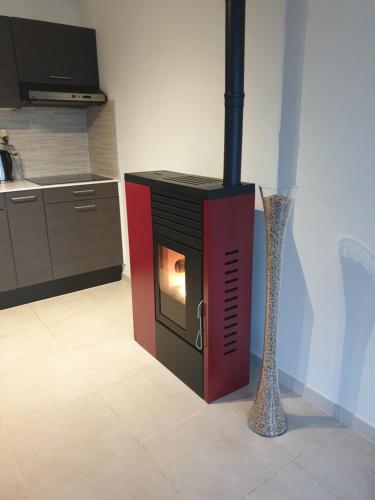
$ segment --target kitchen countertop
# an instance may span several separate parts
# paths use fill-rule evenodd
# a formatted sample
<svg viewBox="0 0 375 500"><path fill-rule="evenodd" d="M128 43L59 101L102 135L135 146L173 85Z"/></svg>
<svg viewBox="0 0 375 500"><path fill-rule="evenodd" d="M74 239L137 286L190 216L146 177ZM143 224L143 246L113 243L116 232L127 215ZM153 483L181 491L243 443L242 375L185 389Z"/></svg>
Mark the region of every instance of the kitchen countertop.
<svg viewBox="0 0 375 500"><path fill-rule="evenodd" d="M94 181L86 182L82 182L62 184L57 184L45 185L41 186L26 180L14 181L12 182L0 183L0 194L9 192L29 190L38 189L45 189L61 187L73 186L77 186L85 184L97 184L113 182L120 182L119 180L114 178L115 179L109 179Z"/></svg>

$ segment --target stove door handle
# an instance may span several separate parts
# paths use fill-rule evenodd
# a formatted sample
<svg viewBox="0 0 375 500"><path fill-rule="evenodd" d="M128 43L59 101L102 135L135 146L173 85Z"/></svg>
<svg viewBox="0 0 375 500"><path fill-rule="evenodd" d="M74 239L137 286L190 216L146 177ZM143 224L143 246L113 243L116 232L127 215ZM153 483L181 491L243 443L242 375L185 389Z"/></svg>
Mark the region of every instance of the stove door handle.
<svg viewBox="0 0 375 500"><path fill-rule="evenodd" d="M195 342L196 347L198 350L202 350L203 346L204 326L204 302L205 301L201 300L197 308L197 317L199 320L199 330L198 330Z"/></svg>

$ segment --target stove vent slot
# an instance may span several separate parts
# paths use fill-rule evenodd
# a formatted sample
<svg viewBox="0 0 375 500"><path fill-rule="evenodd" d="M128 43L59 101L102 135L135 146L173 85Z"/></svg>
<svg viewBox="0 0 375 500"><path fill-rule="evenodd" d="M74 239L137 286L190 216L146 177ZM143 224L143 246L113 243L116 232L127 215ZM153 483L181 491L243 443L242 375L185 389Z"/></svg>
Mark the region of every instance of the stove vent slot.
<svg viewBox="0 0 375 500"><path fill-rule="evenodd" d="M176 176L168 177L166 180L173 182L176 182L186 184L193 186L199 186L209 184L217 185L218 183L221 187L222 185L222 181L218 179L209 178L201 176L198 176L182 174Z"/></svg>
<svg viewBox="0 0 375 500"><path fill-rule="evenodd" d="M239 280L238 276L239 268L239 253L238 249L226 251L225 253L224 262L224 291L225 295L224 304L224 314L223 318L224 326L224 334L223 341L224 355L229 355L237 351L237 329L238 325L237 321L238 315L238 297L237 293L239 288L237 284Z"/></svg>

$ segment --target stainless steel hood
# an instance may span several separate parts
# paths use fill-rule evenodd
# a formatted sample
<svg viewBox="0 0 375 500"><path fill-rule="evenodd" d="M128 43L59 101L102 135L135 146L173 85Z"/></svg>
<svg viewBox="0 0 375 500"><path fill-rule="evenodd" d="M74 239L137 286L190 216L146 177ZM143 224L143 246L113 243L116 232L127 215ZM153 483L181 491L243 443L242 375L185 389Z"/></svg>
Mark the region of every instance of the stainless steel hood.
<svg viewBox="0 0 375 500"><path fill-rule="evenodd" d="M79 107L86 107L92 105L99 105L104 104L107 100L106 96L102 91L94 92L74 92L74 89L68 91L66 90L62 91L54 90L32 90L30 89L25 92L24 97L28 104L33 105L56 106L61 105Z"/></svg>

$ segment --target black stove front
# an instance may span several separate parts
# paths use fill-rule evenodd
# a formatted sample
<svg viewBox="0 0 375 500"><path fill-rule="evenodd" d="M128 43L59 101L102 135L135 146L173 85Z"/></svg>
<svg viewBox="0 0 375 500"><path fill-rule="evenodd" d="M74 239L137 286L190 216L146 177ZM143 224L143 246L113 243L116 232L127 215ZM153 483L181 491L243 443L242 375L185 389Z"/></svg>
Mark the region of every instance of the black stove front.
<svg viewBox="0 0 375 500"><path fill-rule="evenodd" d="M153 238L154 243L155 309L157 349L157 358L170 369L177 370L180 377L199 394L203 395L203 356L202 352L203 344L202 310L203 298L203 268L202 243L203 209L202 200L184 196L174 197L169 191L152 190ZM195 371L191 370L191 364L196 366Z"/></svg>

